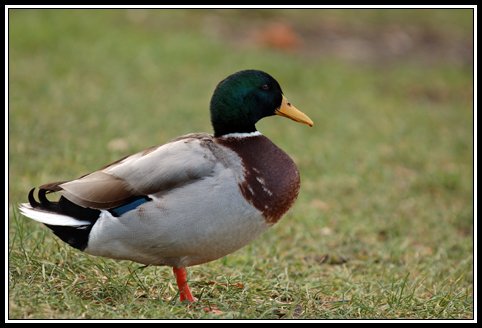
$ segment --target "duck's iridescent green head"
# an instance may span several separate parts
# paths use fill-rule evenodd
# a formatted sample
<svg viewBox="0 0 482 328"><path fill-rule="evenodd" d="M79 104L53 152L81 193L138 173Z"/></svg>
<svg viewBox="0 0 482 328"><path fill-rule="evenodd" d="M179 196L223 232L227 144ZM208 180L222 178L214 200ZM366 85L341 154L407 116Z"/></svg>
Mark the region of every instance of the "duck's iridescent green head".
<svg viewBox="0 0 482 328"><path fill-rule="evenodd" d="M273 77L266 73L258 70L244 70L231 75L219 83L214 92L210 103L211 119L215 136L217 137L231 133L246 133L256 131L255 123L265 116L279 115L287 117L299 122L312 126L313 122L304 114L291 105L283 95L280 85Z"/></svg>

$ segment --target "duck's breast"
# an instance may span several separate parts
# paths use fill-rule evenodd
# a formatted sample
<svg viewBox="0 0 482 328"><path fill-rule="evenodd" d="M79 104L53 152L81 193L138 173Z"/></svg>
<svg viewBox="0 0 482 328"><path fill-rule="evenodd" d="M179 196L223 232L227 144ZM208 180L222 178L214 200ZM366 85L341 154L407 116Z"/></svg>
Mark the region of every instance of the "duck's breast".
<svg viewBox="0 0 482 328"><path fill-rule="evenodd" d="M268 224L275 224L288 210L293 204L297 197L300 186L300 178L298 170L292 159L283 151L268 139L262 135L258 135L246 138L218 138L218 142L236 152L242 161L244 176L239 186L245 198L259 210L262 212Z"/></svg>

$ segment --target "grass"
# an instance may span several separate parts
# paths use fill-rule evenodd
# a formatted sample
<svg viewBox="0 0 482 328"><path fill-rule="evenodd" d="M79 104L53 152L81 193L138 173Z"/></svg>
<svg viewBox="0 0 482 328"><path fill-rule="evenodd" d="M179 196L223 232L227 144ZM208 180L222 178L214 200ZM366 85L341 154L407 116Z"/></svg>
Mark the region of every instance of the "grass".
<svg viewBox="0 0 482 328"><path fill-rule="evenodd" d="M9 304L9 319L58 318L126 318L175 319L183 318L336 319L473 319L473 192L472 15L470 10L380 11L177 11L9 10ZM234 71L256 67L276 76L288 98L316 122L312 129L278 118L266 118L257 127L295 159L302 174L302 187L296 206L275 227L247 247L220 260L189 269L190 286L201 302L189 307L179 303L170 268L162 267L141 268L138 264L83 255L59 241L46 228L19 215L16 204L26 201L27 190L42 183L78 177L118 158L185 133L211 130L207 108L215 83ZM301 40L311 40L287 51L263 45L256 36L267 23L289 21ZM409 48L389 48L390 40L397 40Z"/></svg>

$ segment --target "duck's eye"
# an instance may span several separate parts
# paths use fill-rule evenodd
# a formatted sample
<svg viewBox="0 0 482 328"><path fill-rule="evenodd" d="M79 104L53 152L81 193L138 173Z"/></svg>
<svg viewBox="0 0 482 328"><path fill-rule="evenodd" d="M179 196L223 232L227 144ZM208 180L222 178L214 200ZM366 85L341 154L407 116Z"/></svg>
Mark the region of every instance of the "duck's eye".
<svg viewBox="0 0 482 328"><path fill-rule="evenodd" d="M267 84L265 84L261 86L261 89L264 90L269 90L269 85Z"/></svg>

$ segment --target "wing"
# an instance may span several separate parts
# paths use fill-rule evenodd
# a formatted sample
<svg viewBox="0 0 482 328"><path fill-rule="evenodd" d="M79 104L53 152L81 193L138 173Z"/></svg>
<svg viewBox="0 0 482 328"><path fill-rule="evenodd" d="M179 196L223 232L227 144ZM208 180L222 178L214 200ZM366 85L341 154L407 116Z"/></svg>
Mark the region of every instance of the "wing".
<svg viewBox="0 0 482 328"><path fill-rule="evenodd" d="M86 207L98 209L105 209L115 207L136 196L158 193L190 183L212 174L216 163L216 158L211 150L213 142L212 136L205 134L198 134L184 136L162 146L150 148L142 152L131 155L101 169L78 179L57 184L43 185L48 186L50 191L56 191L60 189L63 196L76 204Z"/></svg>

